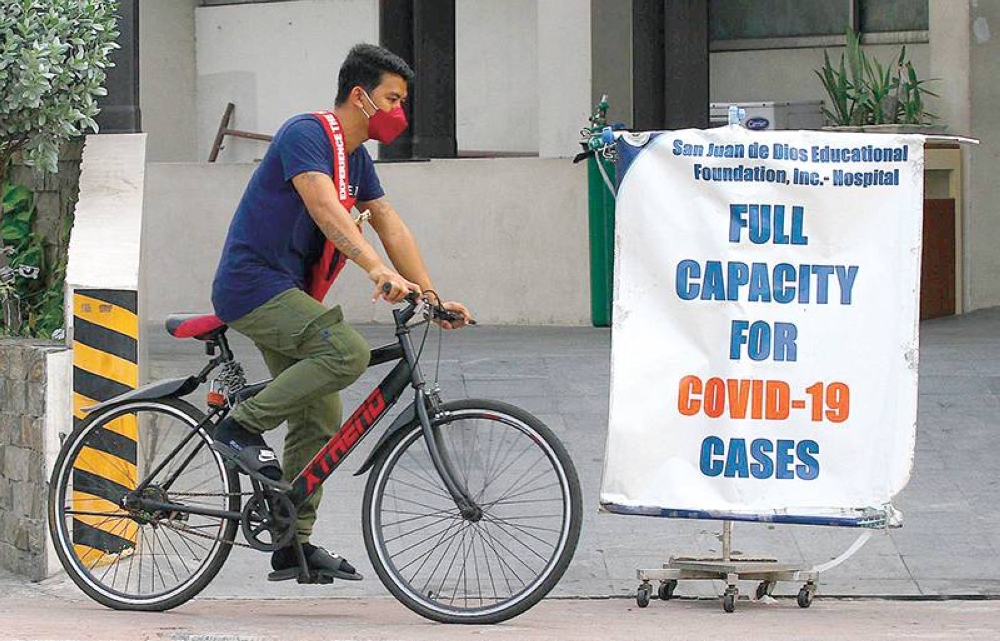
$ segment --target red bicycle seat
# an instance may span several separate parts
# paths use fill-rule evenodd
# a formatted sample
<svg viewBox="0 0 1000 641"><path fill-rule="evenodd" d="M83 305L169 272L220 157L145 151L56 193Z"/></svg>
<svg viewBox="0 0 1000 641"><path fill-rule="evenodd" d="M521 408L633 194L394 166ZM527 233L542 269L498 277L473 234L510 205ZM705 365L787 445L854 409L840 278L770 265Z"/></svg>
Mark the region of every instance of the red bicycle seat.
<svg viewBox="0 0 1000 641"><path fill-rule="evenodd" d="M195 338L199 340L212 340L226 330L227 326L222 320L215 315L203 314L171 314L166 319L165 324L167 332L175 338Z"/></svg>

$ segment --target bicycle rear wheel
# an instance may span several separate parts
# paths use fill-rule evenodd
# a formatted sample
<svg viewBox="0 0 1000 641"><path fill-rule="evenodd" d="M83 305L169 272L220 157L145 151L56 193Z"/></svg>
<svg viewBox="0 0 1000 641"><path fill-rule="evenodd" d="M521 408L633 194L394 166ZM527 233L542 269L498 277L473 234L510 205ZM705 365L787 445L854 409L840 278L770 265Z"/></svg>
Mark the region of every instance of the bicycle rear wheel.
<svg viewBox="0 0 1000 641"><path fill-rule="evenodd" d="M59 560L71 579L91 598L111 608L158 611L174 608L198 594L220 570L230 551L239 522L176 511L145 511L124 507L123 499L163 464L141 495L148 499L216 510L240 511L239 479L210 448L211 439L204 429L193 430L205 419L203 413L178 398L132 402L89 416L66 440L54 468L50 484L49 505L49 527Z"/></svg>
<svg viewBox="0 0 1000 641"><path fill-rule="evenodd" d="M582 502L576 469L558 438L540 420L515 407L494 401L468 400L445 404L434 425L460 479L483 512L481 520L464 520L436 471L419 424L413 424L398 436L372 469L364 494L363 527L366 547L375 570L389 591L410 609L427 618L445 623L496 623L521 614L543 598L558 582L575 552L582 520Z"/></svg>

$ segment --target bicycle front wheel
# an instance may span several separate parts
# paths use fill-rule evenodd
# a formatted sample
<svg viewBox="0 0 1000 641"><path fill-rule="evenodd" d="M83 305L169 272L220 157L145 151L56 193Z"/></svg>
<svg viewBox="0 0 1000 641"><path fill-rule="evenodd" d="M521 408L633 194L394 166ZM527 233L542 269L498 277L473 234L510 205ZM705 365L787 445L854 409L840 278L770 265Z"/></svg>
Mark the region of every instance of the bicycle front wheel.
<svg viewBox="0 0 1000 641"><path fill-rule="evenodd" d="M383 583L401 602L420 615L439 622L480 624L501 622L525 612L547 594L561 578L575 551L582 519L582 501L576 469L560 441L541 421L517 407L493 401L469 400L445 404L433 424L459 478L482 511L482 519L464 519L434 468L420 424L405 429L390 445L371 471L364 495L363 531L370 560Z"/></svg>
<svg viewBox="0 0 1000 641"><path fill-rule="evenodd" d="M238 521L175 510L142 510L126 506L126 496L132 496L142 480L149 481L140 495L149 501L224 511L240 511L239 479L210 447L211 439L204 429L196 429L205 416L190 404L174 398L127 403L89 416L66 440L54 468L50 484L49 505L49 527L59 560L72 580L91 598L114 609L161 611L178 606L199 593L218 572L230 552Z"/></svg>

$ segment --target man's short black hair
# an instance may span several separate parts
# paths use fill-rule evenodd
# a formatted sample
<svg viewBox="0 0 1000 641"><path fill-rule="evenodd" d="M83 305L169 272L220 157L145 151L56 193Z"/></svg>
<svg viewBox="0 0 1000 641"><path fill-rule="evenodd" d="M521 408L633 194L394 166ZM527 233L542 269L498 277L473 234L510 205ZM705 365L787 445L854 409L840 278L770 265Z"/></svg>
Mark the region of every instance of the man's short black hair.
<svg viewBox="0 0 1000 641"><path fill-rule="evenodd" d="M401 76L408 85L413 82L414 72L402 58L382 47L371 44L363 43L356 45L350 50L339 71L338 88L335 105L339 106L346 101L351 90L356 86L361 86L370 94L381 82L383 74L388 72Z"/></svg>

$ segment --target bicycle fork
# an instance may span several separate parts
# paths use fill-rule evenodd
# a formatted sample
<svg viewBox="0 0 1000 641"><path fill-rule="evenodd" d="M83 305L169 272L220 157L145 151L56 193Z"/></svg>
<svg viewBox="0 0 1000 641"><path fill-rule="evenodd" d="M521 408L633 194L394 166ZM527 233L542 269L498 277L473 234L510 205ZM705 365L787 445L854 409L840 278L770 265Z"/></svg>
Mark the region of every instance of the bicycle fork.
<svg viewBox="0 0 1000 641"><path fill-rule="evenodd" d="M443 441L440 430L433 425L430 419L425 401L426 396L421 387L417 389L415 401L416 411L428 449L432 461L443 483L459 509L461 515L466 521L477 522L484 516L481 508L470 495L469 491L457 473Z"/></svg>
<svg viewBox="0 0 1000 641"><path fill-rule="evenodd" d="M397 335L405 358L411 369L411 383L415 391L414 405L431 460L445 487L457 506L462 517L468 521L477 522L482 518L483 512L470 495L469 491L457 473L438 429L432 424L427 407L428 399L436 413L440 404L436 389L429 394L425 391L426 384L407 329L398 310L393 310L397 326Z"/></svg>

